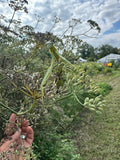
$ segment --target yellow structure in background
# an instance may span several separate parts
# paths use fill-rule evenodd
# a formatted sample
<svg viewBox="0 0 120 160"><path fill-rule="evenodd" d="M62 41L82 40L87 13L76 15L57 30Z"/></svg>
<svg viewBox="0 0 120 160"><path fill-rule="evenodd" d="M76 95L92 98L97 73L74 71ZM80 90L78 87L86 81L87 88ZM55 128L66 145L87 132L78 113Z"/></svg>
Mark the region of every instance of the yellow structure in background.
<svg viewBox="0 0 120 160"><path fill-rule="evenodd" d="M112 67L112 63L111 62L107 64L107 66Z"/></svg>

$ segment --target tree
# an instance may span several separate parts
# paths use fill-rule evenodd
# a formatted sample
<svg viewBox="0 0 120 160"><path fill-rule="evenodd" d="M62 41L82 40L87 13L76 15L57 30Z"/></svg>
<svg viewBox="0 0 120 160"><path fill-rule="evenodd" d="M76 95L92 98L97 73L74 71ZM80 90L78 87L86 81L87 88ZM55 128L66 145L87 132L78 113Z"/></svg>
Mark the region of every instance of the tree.
<svg viewBox="0 0 120 160"><path fill-rule="evenodd" d="M103 45L98 48L98 52L97 57L98 59L103 57L111 53L118 54L118 49L116 47L112 47L111 45L106 44L104 45Z"/></svg>
<svg viewBox="0 0 120 160"><path fill-rule="evenodd" d="M80 54L82 58L87 59L91 61L93 61L94 60L96 56L94 51L94 47L93 46L88 44L88 43L85 42L81 45L80 50Z"/></svg>

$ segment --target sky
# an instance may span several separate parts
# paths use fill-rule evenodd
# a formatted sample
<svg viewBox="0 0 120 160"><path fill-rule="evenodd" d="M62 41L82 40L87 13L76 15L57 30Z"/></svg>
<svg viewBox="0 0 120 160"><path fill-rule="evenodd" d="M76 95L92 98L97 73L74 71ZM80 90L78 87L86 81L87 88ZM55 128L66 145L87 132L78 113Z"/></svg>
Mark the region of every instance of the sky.
<svg viewBox="0 0 120 160"><path fill-rule="evenodd" d="M23 25L30 25L34 27L36 26L36 31L43 32L50 31L54 23L54 18L55 16L59 18L60 18L60 20L53 29L52 32L57 35L62 35L66 29L69 25L69 20L70 22L73 18L76 19L80 19L81 23L76 26L73 31L73 35L79 34L83 33L89 29L89 26L86 21L90 19L96 22L100 27L101 31L97 38L92 38L86 37L82 35L79 38L86 42L95 47L98 47L102 45L107 44L120 48L120 0L28 0L29 3L26 7L28 8L28 14L22 12L18 12L15 16L16 19L21 19ZM8 19L12 16L13 10L8 7L9 6L4 4L6 3L1 3L1 1L8 1L6 0L0 0L0 14L6 15ZM96 31L90 31L92 32L86 34L88 34L88 36L92 36L94 37L96 35ZM40 21L37 26L37 22L38 18ZM69 29L68 34L70 31Z"/></svg>

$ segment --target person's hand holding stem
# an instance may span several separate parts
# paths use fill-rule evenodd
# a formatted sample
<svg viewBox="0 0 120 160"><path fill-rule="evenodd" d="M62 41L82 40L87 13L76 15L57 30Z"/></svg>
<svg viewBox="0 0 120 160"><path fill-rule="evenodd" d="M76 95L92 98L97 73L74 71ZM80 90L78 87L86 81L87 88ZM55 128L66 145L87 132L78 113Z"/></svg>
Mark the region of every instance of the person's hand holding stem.
<svg viewBox="0 0 120 160"><path fill-rule="evenodd" d="M14 153L16 150L22 153L23 155L24 149L25 149L31 146L34 138L34 134L33 129L29 126L28 125L28 120L23 120L23 118L22 117L18 117L16 114L12 114L10 117L9 122L5 130L5 135L6 133L7 138L6 140L2 140L3 142L3 143L0 147L0 153L6 152L10 150L14 154ZM8 155L9 160L13 160L12 159L11 155ZM19 158L21 160L23 159L21 155ZM11 147L11 144L13 144L13 147ZM15 158L16 158L17 155L14 155Z"/></svg>

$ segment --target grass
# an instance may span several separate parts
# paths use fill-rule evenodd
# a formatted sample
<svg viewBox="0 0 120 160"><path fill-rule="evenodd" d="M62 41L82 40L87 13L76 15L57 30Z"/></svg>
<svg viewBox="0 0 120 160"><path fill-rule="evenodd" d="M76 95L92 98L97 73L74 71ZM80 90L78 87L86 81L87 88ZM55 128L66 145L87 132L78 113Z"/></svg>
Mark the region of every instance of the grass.
<svg viewBox="0 0 120 160"><path fill-rule="evenodd" d="M82 158L82 160L119 160L120 158L120 154L119 150L120 146L120 99L120 72L115 72L112 74L105 75L100 77L99 79L99 83L101 82L105 82L111 85L113 89L111 91L105 98L106 101L103 113L99 115L98 114L90 113L84 113L80 119L79 123L75 124L73 128L75 134L73 138L76 145Z"/></svg>

